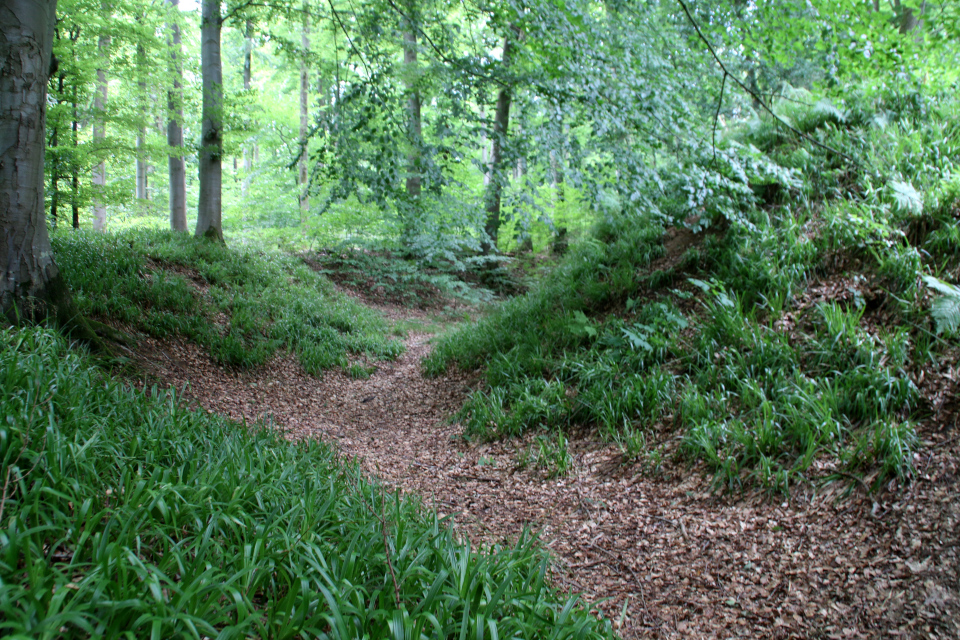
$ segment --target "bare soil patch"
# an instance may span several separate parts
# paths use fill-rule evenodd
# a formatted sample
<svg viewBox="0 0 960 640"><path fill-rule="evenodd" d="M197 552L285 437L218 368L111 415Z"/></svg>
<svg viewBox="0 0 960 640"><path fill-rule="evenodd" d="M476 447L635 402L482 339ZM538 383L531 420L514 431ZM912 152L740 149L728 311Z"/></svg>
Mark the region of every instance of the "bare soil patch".
<svg viewBox="0 0 960 640"><path fill-rule="evenodd" d="M867 496L859 485L835 485L797 491L788 500L755 493L735 498L712 493L702 471L669 459L656 475L641 466L622 466L619 451L584 434L570 441L575 463L571 475L553 480L516 464L522 441L474 445L463 440L461 426L446 422L479 380L459 371L435 380L422 377L419 361L430 351L429 334L413 333L406 340L407 352L394 363L382 363L368 380L357 380L337 371L318 379L305 374L293 356L281 356L257 371L238 372L216 365L195 346L182 342L143 339L140 350L151 373L181 389L203 408L250 422L263 418L294 439L321 438L362 461L368 471L407 491L416 492L456 521L475 543L496 544L513 541L525 527L537 532L557 559L555 577L561 587L581 593L604 612L624 638L960 638L960 509L957 498L960 444L954 416L942 415L921 430L925 446L916 460L917 474L910 486L888 485L879 495ZM407 318L408 310L392 309L393 319Z"/></svg>

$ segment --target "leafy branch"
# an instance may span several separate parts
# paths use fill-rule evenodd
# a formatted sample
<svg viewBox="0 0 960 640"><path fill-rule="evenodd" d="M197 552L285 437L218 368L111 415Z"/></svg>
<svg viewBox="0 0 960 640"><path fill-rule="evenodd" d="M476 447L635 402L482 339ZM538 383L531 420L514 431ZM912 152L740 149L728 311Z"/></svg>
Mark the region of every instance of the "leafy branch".
<svg viewBox="0 0 960 640"><path fill-rule="evenodd" d="M782 126L801 138L828 152L843 158L855 165L861 164L858 160L836 149L817 140L811 136L797 129L778 116L759 94L751 89L729 71L718 55L709 41L702 32L698 24L692 15L684 0L677 0L701 41L705 44L711 55L724 73L724 78L729 77L743 90L747 93ZM715 145L715 135L716 121L714 127L714 147Z"/></svg>

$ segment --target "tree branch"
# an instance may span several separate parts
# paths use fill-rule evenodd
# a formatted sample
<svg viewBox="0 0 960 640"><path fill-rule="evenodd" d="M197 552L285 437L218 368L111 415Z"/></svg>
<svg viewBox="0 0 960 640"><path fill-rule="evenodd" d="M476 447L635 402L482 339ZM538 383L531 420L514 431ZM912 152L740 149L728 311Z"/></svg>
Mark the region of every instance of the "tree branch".
<svg viewBox="0 0 960 640"><path fill-rule="evenodd" d="M328 0L328 4L334 17L345 37L351 49L358 58L370 78L374 76L362 55L354 44L342 20L333 3L333 0Z"/></svg>
<svg viewBox="0 0 960 640"><path fill-rule="evenodd" d="M392 0L387 0L388 3L401 18L407 19L410 23L415 25L417 31L441 60L451 66L458 69L463 70L473 76L496 84L504 88L508 87L508 83L494 76L482 73L472 69L466 69L462 67L454 60L448 57L434 42L421 26L419 21L410 20L409 16Z"/></svg>
<svg viewBox="0 0 960 640"><path fill-rule="evenodd" d="M725 70L722 80L716 112L713 124L712 137L713 160L713 164L716 165L716 131L723 99L725 84L728 75Z"/></svg>
<svg viewBox="0 0 960 640"><path fill-rule="evenodd" d="M706 46L714 59L723 71L725 75L730 77L737 85L752 97L781 125L803 139L828 152L843 158L858 166L862 164L850 156L827 145L806 134L792 126L775 114L759 95L748 87L729 71L721 60L693 17L684 0L677 0L689 21L694 28L699 38Z"/></svg>

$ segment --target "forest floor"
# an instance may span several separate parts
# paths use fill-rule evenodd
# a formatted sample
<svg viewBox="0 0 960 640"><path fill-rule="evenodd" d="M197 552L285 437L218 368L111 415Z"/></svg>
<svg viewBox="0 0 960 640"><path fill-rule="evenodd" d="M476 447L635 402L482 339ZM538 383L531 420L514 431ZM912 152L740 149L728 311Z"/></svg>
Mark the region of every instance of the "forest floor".
<svg viewBox="0 0 960 640"><path fill-rule="evenodd" d="M139 350L149 371L165 383L174 384L205 409L249 422L263 418L293 439L319 438L360 459L369 472L435 506L442 515L450 515L475 544L507 544L527 528L538 533L556 560L554 577L560 588L583 594L587 602L603 611L623 638L799 638L960 637L960 560L960 504L957 500L960 452L957 427L920 431L924 441L913 481L906 486L889 485L869 496L861 485L840 483L796 489L788 498L757 492L735 495L716 494L702 470L666 455L661 469L642 464L623 465L619 450L588 433L569 436L573 465L568 475L552 479L534 465L521 464L532 440L478 444L462 439L462 427L448 421L480 379L456 371L435 380L423 377L419 363L431 348L430 341L437 319L422 311L380 305L379 310L400 326L413 328L405 337L406 351L396 362L378 363L369 379L355 379L337 370L317 378L306 374L293 356L281 356L256 371L238 371L216 365L195 345L182 341L142 339Z"/></svg>

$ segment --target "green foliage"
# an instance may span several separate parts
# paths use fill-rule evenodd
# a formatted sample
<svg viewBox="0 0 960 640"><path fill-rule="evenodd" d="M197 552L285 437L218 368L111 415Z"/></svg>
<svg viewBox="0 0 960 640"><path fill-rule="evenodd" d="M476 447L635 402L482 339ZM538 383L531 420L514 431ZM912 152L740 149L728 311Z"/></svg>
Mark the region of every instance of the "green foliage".
<svg viewBox="0 0 960 640"><path fill-rule="evenodd" d="M537 466L547 471L549 477L565 476L569 471L573 462L568 449L568 440L560 430L547 435L539 435L536 440L536 453L535 458Z"/></svg>
<svg viewBox="0 0 960 640"><path fill-rule="evenodd" d="M954 334L960 326L960 287L946 283L932 276L925 276L924 280L928 286L941 294L933 302L931 313L936 322L937 332Z"/></svg>
<svg viewBox="0 0 960 640"><path fill-rule="evenodd" d="M97 317L114 319L157 337L181 335L205 347L219 363L248 367L264 363L281 347L296 353L307 372L316 373L336 366L347 367L347 354L367 354L373 358L394 359L402 352L401 342L387 337L387 324L371 311L332 290L330 283L294 258L250 248L233 249L182 234L157 231L130 231L118 234L60 233L53 236L58 262L82 312Z"/></svg>
<svg viewBox="0 0 960 640"><path fill-rule="evenodd" d="M493 293L488 289L472 284L468 280L478 280L481 274L451 254L452 259L429 261L422 258L404 258L385 248L358 248L344 245L336 249L328 249L312 255L311 260L321 267L318 272L375 299L380 299L407 306L424 308L436 305L445 298L458 298L469 303L476 304L492 301Z"/></svg>
<svg viewBox="0 0 960 640"><path fill-rule="evenodd" d="M327 445L312 440L293 444L271 429L241 425L184 407L171 390L134 391L108 378L52 332L2 330L0 336L0 474L6 478L0 520L0 631L8 637L271 637L465 637L612 638L609 628L546 583L547 559L526 534L512 546L475 549L455 536L449 524L413 501L368 480Z"/></svg>
<svg viewBox="0 0 960 640"><path fill-rule="evenodd" d="M940 127L941 116L927 112L893 126L875 126L876 114L895 104L909 113L910 103L895 103L890 95L866 110L866 100L851 108L795 93L796 102L782 102L778 112L795 126L861 157L892 158L895 152L911 146L912 161L896 160L901 170L885 178L869 172L855 173L824 153L783 135L772 122L759 118L730 133L742 143L725 147L739 166L771 167L769 157L787 165L770 173L773 192L749 174L691 186L699 174L676 165L680 177L663 181L659 210L645 217L623 212L605 218L540 287L476 324L444 338L423 365L434 374L453 361L463 368L485 368L489 389L473 394L459 415L469 437L500 438L533 429L564 429L574 425L596 426L603 437L618 443L625 456L655 470L659 451L647 445L653 428L665 424L682 429L682 452L707 464L719 486L737 488L748 482L781 492L806 477L814 462L882 478L910 475L917 442L914 419L922 403L909 375L913 358L936 359L934 343L916 331L918 284L931 265L952 271L960 266L960 236L955 238L956 189L952 181L933 180L952 162L912 144ZM666 220L680 221L687 212L700 211L704 226L727 220L685 255L674 255L670 270L647 275L649 263L661 254L662 213L674 211ZM848 281L842 295L801 310L795 307L810 281L825 277ZM879 330L863 315L879 303L902 322ZM952 285L943 284L933 312L942 323L950 313ZM701 297L701 311L681 313L675 302ZM620 262L625 244L634 250L629 263Z"/></svg>

